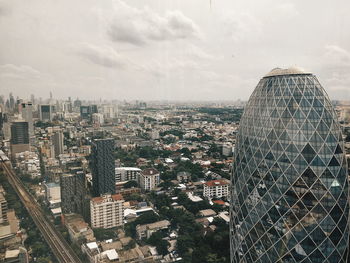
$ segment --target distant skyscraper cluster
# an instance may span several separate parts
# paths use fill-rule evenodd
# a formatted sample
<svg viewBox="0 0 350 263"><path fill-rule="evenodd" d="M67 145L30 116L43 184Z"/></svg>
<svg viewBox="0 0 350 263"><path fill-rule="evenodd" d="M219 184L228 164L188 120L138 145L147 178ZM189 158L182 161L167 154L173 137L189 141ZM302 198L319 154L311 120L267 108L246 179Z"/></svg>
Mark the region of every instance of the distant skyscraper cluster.
<svg viewBox="0 0 350 263"><path fill-rule="evenodd" d="M346 262L349 243L349 210L348 173L341 130L333 107L324 90L314 75L295 68L285 70L275 69L261 79L249 100L241 120L235 149L231 199L231 262L235 263L272 262Z"/></svg>

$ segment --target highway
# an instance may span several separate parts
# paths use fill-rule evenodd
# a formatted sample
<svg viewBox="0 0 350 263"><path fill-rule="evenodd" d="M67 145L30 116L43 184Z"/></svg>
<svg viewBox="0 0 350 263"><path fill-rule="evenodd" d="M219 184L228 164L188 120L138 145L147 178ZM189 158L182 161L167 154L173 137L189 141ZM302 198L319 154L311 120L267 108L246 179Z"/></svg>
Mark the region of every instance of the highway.
<svg viewBox="0 0 350 263"><path fill-rule="evenodd" d="M34 197L29 193L13 170L9 161L5 160L0 156L1 165L3 169L7 176L9 182L19 197L21 201L26 208L30 215L54 254L59 262L66 263L81 263L81 260L77 256L63 237L60 232L57 231L54 226L51 222L45 215L40 206L36 201Z"/></svg>

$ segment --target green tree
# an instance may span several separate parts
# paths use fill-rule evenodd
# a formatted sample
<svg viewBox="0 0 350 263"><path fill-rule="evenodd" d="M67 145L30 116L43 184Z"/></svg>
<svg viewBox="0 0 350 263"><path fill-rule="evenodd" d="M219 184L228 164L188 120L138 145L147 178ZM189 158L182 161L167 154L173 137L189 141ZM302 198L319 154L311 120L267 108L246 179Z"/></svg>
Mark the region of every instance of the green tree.
<svg viewBox="0 0 350 263"><path fill-rule="evenodd" d="M129 181L122 186L125 188L127 188L138 187L138 183L137 182L132 180L133 181Z"/></svg>
<svg viewBox="0 0 350 263"><path fill-rule="evenodd" d="M115 229L111 229L95 228L94 230L93 228L94 235L96 239L101 241L104 240L116 238L117 236Z"/></svg>

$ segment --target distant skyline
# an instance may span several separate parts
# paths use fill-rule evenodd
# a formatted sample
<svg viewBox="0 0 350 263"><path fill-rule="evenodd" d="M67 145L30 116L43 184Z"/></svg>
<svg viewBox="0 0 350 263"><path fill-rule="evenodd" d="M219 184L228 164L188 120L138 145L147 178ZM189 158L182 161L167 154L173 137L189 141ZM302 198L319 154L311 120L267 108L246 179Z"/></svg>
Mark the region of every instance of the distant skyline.
<svg viewBox="0 0 350 263"><path fill-rule="evenodd" d="M0 93L7 97L10 92L29 99L31 93L37 97L48 98L51 90L54 98L79 98L87 100L107 99L126 100L160 100L183 101L247 100L261 77L275 67L299 66L316 74L331 99L350 100L350 36L348 32L350 18L347 13L350 8L350 2L345 0L334 1L268 0L259 1L247 0L232 1L226 0L181 0L177 1L165 0L112 0L40 1L0 0L0 89Z"/></svg>

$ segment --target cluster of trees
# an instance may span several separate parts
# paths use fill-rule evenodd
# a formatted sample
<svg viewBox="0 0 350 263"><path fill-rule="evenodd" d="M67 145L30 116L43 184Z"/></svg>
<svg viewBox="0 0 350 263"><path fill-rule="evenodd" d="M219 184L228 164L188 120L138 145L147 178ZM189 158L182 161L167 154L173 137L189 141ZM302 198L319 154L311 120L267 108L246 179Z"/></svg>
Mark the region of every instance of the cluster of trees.
<svg viewBox="0 0 350 263"><path fill-rule="evenodd" d="M153 233L150 238L146 241L146 243L152 246L155 246L159 254L164 256L164 255L168 254L168 248L170 245L170 243L166 240L162 239L166 236L162 231L158 231L154 233Z"/></svg>
<svg viewBox="0 0 350 263"><path fill-rule="evenodd" d="M95 238L98 240L103 240L112 239L117 237L116 229L108 229L98 228L94 228L93 230Z"/></svg>
<svg viewBox="0 0 350 263"><path fill-rule="evenodd" d="M203 178L204 176L203 169L200 164L196 163L192 163L191 161L182 161L178 163L178 165L172 170L171 170L167 167L161 164L157 165L157 169L161 172L161 179L165 181L175 180L178 172L187 172L191 174L191 178L193 182L198 180L198 178Z"/></svg>
<svg viewBox="0 0 350 263"><path fill-rule="evenodd" d="M171 228L178 230L177 247L177 252L183 259L184 263L194 262L198 263L215 262L228 263L230 259L229 250L229 229L227 224L221 219L215 219L213 223L217 228L214 232L209 232L204 235L204 230L201 224L196 223L194 215L198 213L199 210L211 208L221 210L221 207L210 206L207 201L197 202L195 203L190 200L185 193L181 192L177 194L178 197L177 202L185 207L187 210L179 209L173 209L171 206L172 200L165 194L158 195L151 192L149 196L159 212L160 218L165 218L171 222ZM160 240L163 238L162 233L157 233L149 242L150 245L154 241L161 242L160 253L165 253L166 242Z"/></svg>
<svg viewBox="0 0 350 263"><path fill-rule="evenodd" d="M178 195L178 199L177 202L181 205L183 205L186 209L187 210L193 214L196 215L200 210L209 209L211 208L211 206L207 200L196 202L191 201L188 197L184 192L180 192Z"/></svg>
<svg viewBox="0 0 350 263"><path fill-rule="evenodd" d="M203 107L198 109L199 112L214 116L220 117L221 121L238 122L239 122L243 113L243 109L227 108L211 108Z"/></svg>
<svg viewBox="0 0 350 263"><path fill-rule="evenodd" d="M138 217L135 220L124 225L124 228L127 235L132 237L135 238L136 236L136 226L140 224L146 224L153 223L157 221L161 220L161 217L156 214L153 211L149 211L144 213Z"/></svg>
<svg viewBox="0 0 350 263"><path fill-rule="evenodd" d="M122 149L118 148L116 149L115 153L115 157L116 159L120 159L126 166L134 166L137 159L141 157L142 158L151 159L149 160L154 160L160 157L167 158L173 153L170 151L154 149L149 146L145 146L147 147L138 147L131 151L126 151Z"/></svg>
<svg viewBox="0 0 350 263"><path fill-rule="evenodd" d="M55 123L49 122L43 122L39 120L40 121L36 121L34 124L35 127L40 127L38 128L46 129L46 128L55 126Z"/></svg>

